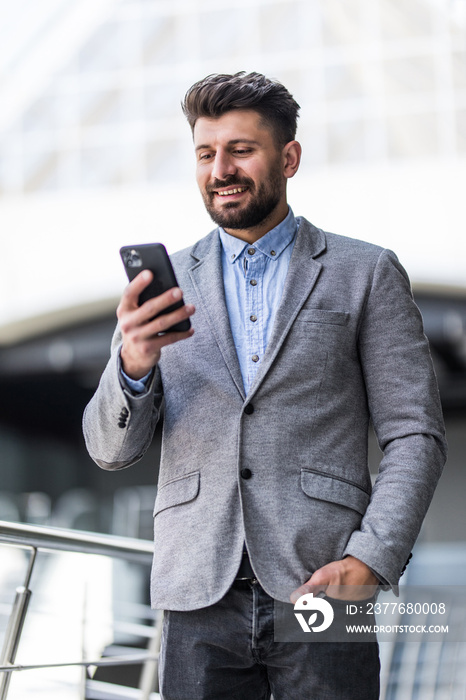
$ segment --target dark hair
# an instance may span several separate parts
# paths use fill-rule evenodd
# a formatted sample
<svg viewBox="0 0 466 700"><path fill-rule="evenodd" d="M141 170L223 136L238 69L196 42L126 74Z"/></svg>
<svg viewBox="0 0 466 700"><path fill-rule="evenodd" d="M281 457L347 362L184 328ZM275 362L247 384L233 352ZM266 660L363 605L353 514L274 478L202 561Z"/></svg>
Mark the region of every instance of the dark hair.
<svg viewBox="0 0 466 700"><path fill-rule="evenodd" d="M186 93L182 108L192 130L199 117L217 118L232 110L253 110L260 114L263 121L272 127L280 145L284 145L295 138L297 126L297 120L300 107L288 90L279 82L270 80L263 75L255 72L247 74L243 71L232 75L226 74L213 74L194 84Z"/></svg>

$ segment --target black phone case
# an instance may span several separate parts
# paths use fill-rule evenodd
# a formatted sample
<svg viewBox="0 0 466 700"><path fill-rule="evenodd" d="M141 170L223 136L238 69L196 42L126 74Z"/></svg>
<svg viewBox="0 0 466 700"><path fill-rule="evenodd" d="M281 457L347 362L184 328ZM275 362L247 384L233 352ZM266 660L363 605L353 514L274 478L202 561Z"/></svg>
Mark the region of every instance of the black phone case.
<svg viewBox="0 0 466 700"><path fill-rule="evenodd" d="M124 246L119 250L129 281L133 280L142 270L149 269L153 274L153 280L139 296L139 306L152 297L157 296L171 288L178 286L175 274L165 247L159 243ZM165 332L176 331L187 331L191 326L190 319L186 320L174 325ZM161 313L168 313L184 305L184 301L180 300L167 308Z"/></svg>

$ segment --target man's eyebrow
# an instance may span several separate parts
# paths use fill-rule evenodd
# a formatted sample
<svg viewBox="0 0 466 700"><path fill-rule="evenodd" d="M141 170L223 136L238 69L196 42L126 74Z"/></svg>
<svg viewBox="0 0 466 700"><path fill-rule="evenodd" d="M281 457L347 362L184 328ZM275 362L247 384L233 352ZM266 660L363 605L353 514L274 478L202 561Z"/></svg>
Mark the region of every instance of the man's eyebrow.
<svg viewBox="0 0 466 700"><path fill-rule="evenodd" d="M229 141L228 140L228 145L236 145L240 143L248 144L253 145L260 145L258 144L260 143L255 140L244 138L239 138L237 139L233 139ZM213 147L209 144L202 144L200 145L196 146L195 151L199 151L199 150L212 148Z"/></svg>
<svg viewBox="0 0 466 700"><path fill-rule="evenodd" d="M253 145L260 145L258 144L260 143L255 140L244 138L240 138L232 140L228 141L229 145L235 145L239 143L245 143Z"/></svg>

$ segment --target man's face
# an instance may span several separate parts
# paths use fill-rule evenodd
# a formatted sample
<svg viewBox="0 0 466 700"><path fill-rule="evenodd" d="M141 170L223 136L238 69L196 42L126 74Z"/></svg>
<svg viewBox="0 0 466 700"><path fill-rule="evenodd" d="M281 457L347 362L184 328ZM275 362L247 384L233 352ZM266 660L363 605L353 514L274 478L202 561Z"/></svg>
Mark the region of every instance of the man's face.
<svg viewBox="0 0 466 700"><path fill-rule="evenodd" d="M228 231L253 229L268 222L271 228L279 223L286 215L286 178L284 174L282 151L277 145L272 130L263 124L259 113L249 110L233 110L218 118L198 118L194 128L194 143L197 163L196 178L207 210L213 221Z"/></svg>

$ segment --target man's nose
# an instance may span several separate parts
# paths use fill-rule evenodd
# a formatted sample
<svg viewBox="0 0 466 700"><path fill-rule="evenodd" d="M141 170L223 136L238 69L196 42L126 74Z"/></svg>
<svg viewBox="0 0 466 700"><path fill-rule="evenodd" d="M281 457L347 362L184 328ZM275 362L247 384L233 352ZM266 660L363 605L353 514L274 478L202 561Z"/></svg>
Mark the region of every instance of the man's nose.
<svg viewBox="0 0 466 700"><path fill-rule="evenodd" d="M222 151L217 151L215 158L211 175L214 179L222 180L229 176L234 175L237 170L233 157L229 153Z"/></svg>

